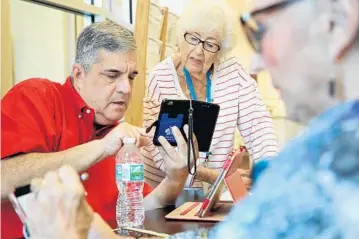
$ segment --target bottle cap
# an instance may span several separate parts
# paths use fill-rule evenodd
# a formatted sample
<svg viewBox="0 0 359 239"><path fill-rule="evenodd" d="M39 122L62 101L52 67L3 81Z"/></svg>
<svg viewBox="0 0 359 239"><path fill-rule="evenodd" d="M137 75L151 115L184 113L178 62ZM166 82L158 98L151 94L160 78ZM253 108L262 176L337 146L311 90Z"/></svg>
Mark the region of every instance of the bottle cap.
<svg viewBox="0 0 359 239"><path fill-rule="evenodd" d="M136 139L134 138L124 138L123 141L124 144L135 144L136 143Z"/></svg>

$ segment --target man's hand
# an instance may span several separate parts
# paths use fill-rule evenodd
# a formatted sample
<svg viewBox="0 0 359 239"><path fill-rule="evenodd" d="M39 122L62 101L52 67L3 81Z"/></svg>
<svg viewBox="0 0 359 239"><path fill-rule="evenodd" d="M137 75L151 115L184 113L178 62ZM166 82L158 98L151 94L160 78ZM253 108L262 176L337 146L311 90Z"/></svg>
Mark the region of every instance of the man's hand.
<svg viewBox="0 0 359 239"><path fill-rule="evenodd" d="M134 126L124 122L120 124L108 133L102 140L102 141L104 148L104 155L105 157L114 155L119 151L122 146L123 140L126 136L127 137L135 138L137 147L141 147L146 145L149 143L149 139L146 133L145 134L145 129Z"/></svg>
<svg viewBox="0 0 359 239"><path fill-rule="evenodd" d="M164 164L164 170L166 174L166 178L144 199L144 205L146 210L151 210L164 207L168 205L173 205L178 197L182 191L188 175L187 158L187 144L181 132L177 127L172 127L172 133L174 136L177 143L177 148L170 145L170 144L164 137L160 137L159 141L162 146L158 148L162 156ZM194 144L196 148L196 154L194 158L198 159L198 151L197 142L194 136ZM188 127L184 126L184 130L188 137ZM191 168L194 162L192 154L192 156L190 164Z"/></svg>
<svg viewBox="0 0 359 239"><path fill-rule="evenodd" d="M177 143L177 148L171 146L169 142L163 137L159 137L159 141L163 147L158 147L161 154L163 158L164 163L164 167L167 178L172 182L178 182L185 181L188 175L188 166L187 168L188 160L187 156L188 154L188 150L187 143L179 129L177 127L173 127L172 132L174 136ZM199 158L198 157L198 145L196 140L194 136L194 143L196 151L195 159ZM188 139L188 127L187 124L184 129ZM191 167L193 166L194 162L192 154L191 161Z"/></svg>
<svg viewBox="0 0 359 239"><path fill-rule="evenodd" d="M85 190L79 179L77 172L72 168L68 166L64 166L57 171L52 171L47 173L43 180L38 179L34 179L31 184L32 190L36 196L29 202L27 216L27 224L31 238L41 239L44 238L87 238L89 229L93 218L93 210L87 203L85 199Z"/></svg>

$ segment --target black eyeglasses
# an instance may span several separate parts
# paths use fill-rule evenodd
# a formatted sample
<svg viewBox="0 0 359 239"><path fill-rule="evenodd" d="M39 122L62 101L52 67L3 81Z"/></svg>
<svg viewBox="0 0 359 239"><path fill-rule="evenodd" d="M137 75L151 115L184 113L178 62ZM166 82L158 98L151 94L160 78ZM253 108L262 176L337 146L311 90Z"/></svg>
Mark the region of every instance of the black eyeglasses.
<svg viewBox="0 0 359 239"><path fill-rule="evenodd" d="M265 26L257 21L253 18L254 16L262 13L269 12L282 9L294 3L301 1L302 0L288 0L286 1L282 1L266 7L261 9L256 10L252 12L248 12L241 15L240 20L242 26L246 34L246 36L250 44L256 52L261 52L261 48L262 40L266 31L266 30Z"/></svg>
<svg viewBox="0 0 359 239"><path fill-rule="evenodd" d="M219 51L220 50L220 46L214 43L208 41L204 41L199 38L198 37L193 35L189 33L185 33L184 36L184 40L185 38L186 42L192 45L196 46L201 43L202 43L203 47L203 49L212 53L215 53Z"/></svg>

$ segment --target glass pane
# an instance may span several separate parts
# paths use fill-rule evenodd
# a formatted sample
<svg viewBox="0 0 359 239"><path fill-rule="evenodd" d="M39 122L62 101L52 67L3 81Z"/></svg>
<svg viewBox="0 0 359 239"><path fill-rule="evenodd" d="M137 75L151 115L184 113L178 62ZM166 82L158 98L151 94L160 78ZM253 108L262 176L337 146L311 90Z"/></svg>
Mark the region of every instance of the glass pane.
<svg viewBox="0 0 359 239"><path fill-rule="evenodd" d="M73 54L75 52L74 15L70 13L29 2L21 1L10 1L10 11L11 35L13 42L13 61L14 81L17 83L29 78L36 77L48 78L54 81L63 83L70 73Z"/></svg>

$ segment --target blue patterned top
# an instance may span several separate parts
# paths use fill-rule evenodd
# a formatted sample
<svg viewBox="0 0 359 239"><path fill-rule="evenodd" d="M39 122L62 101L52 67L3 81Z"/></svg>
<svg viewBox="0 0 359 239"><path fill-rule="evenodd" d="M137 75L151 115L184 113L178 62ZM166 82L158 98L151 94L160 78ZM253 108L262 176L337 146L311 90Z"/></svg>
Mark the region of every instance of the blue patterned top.
<svg viewBox="0 0 359 239"><path fill-rule="evenodd" d="M280 154L263 173L252 190L252 195L238 203L224 222L219 223L216 227L206 233L206 237L210 238L253 239L310 238L358 238L359 230L359 100L355 100L334 107L312 121L306 130L288 144ZM175 238L204 238L203 230L199 230L197 236L194 236L195 232L187 232L179 234Z"/></svg>

